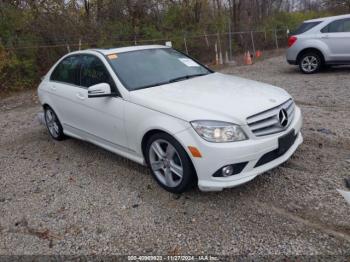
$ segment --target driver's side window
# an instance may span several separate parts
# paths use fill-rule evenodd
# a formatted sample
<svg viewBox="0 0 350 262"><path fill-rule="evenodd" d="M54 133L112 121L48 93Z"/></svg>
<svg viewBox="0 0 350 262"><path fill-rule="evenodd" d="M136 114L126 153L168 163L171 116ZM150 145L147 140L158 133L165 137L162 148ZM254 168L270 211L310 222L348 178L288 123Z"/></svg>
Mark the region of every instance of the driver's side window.
<svg viewBox="0 0 350 262"><path fill-rule="evenodd" d="M107 70L105 66L101 60L95 56L91 55L83 55L81 59L82 59L81 75L81 86L88 88L89 87L97 84L104 83L108 83L110 86L112 91L116 91L116 87L114 81Z"/></svg>

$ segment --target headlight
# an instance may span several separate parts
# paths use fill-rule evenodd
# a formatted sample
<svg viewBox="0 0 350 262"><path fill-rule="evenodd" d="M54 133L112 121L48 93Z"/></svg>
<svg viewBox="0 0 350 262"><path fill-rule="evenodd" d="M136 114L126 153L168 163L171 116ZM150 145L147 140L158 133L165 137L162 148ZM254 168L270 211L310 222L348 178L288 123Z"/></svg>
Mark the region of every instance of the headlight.
<svg viewBox="0 0 350 262"><path fill-rule="evenodd" d="M191 124L192 126L198 134L200 136L207 141L221 143L226 142L230 142L246 140L247 137L241 127L237 125L230 123L218 121L192 121Z"/></svg>

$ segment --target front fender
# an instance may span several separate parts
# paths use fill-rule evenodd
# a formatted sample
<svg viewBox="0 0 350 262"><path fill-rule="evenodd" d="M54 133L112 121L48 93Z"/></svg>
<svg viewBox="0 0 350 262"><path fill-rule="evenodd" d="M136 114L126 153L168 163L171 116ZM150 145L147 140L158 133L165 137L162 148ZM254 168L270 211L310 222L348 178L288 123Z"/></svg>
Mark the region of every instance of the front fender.
<svg viewBox="0 0 350 262"><path fill-rule="evenodd" d="M167 133L171 135L175 136L175 134L185 130L191 127L190 123L181 119L172 116L132 103L128 103L125 113L125 129L127 133L127 137L129 146L131 150L135 151L139 156L143 156L142 151L142 139L146 133L152 130L159 130Z"/></svg>

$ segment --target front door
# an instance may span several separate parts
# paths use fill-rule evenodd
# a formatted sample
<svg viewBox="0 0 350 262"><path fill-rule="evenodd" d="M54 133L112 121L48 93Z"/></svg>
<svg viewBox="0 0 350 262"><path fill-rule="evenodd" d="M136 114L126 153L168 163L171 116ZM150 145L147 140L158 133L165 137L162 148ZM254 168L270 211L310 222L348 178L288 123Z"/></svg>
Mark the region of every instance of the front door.
<svg viewBox="0 0 350 262"><path fill-rule="evenodd" d="M87 55L83 54L81 60L82 60L81 75L81 86L83 87L80 92L81 97L84 97L84 112L79 122L80 128L85 131L87 137L101 145L109 148L113 147L113 148L125 151L128 147L126 139L124 120L124 114L125 102L120 96L110 97L103 97L87 98L87 88L100 83L107 83L111 86L112 92L116 92L116 85L105 65L101 60L101 59L94 55Z"/></svg>

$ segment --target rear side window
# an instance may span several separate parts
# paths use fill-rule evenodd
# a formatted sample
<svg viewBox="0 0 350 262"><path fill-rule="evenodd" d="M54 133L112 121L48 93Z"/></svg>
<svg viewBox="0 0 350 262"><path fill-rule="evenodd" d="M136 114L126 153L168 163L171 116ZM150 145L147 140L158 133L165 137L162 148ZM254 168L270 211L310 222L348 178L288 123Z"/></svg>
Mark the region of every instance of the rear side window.
<svg viewBox="0 0 350 262"><path fill-rule="evenodd" d="M89 87L97 84L104 83L108 83L111 87L112 91L116 89L114 82L102 61L98 58L92 55L83 55L82 58L81 79L81 85L85 87Z"/></svg>
<svg viewBox="0 0 350 262"><path fill-rule="evenodd" d="M80 76L79 78L80 70L80 56L70 56L61 61L56 67L51 75L50 80L55 81L67 83L76 85L80 85Z"/></svg>
<svg viewBox="0 0 350 262"><path fill-rule="evenodd" d="M317 21L319 22L306 22L300 25L298 29L292 34L296 35L299 35L304 33L308 31L321 23L321 21Z"/></svg>
<svg viewBox="0 0 350 262"><path fill-rule="evenodd" d="M350 19L341 19L343 20L339 20L332 22L321 30L322 33L333 33L346 32L350 32Z"/></svg>

